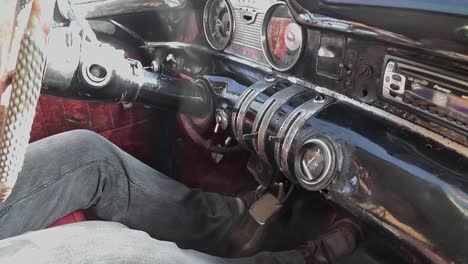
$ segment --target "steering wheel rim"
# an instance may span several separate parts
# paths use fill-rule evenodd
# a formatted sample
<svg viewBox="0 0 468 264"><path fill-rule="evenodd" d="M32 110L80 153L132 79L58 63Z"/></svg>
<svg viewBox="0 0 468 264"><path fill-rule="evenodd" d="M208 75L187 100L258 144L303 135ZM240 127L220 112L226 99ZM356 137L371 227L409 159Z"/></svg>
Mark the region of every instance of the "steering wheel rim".
<svg viewBox="0 0 468 264"><path fill-rule="evenodd" d="M47 34L45 30L45 24L43 20L43 10L49 10L46 8L52 8L55 1L47 0L19 0L17 7L17 11L15 19L15 27L12 35L12 39L21 36L21 40L13 78L11 82L11 92L10 97L6 111L6 115L2 134L0 140L0 202L4 202L9 196L17 180L19 172L21 171L27 147L29 143L30 134L37 103L40 93L46 60L45 55Z"/></svg>

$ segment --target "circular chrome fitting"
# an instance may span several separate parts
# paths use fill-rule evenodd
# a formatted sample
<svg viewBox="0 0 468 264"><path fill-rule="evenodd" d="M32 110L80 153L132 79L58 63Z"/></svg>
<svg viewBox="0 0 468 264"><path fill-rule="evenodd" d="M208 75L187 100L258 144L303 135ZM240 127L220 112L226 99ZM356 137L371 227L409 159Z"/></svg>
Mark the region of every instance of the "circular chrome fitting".
<svg viewBox="0 0 468 264"><path fill-rule="evenodd" d="M332 183L336 176L341 158L341 154L333 141L327 137L323 136L318 136L307 140L298 150L295 156L294 163L294 169L296 177L301 186L309 190L315 191L325 189Z"/></svg>
<svg viewBox="0 0 468 264"><path fill-rule="evenodd" d="M321 103L323 103L325 100L325 96L322 94L317 94L314 99L314 102Z"/></svg>
<svg viewBox="0 0 468 264"><path fill-rule="evenodd" d="M86 83L91 86L96 88L100 88L105 86L110 82L112 74L110 70L106 67L98 63L91 63L87 64L83 64L82 67L82 76Z"/></svg>
<svg viewBox="0 0 468 264"><path fill-rule="evenodd" d="M219 109L217 109L215 115L215 121L218 126L219 124L219 126L222 130L226 130L229 124L229 119L227 114L226 111Z"/></svg>
<svg viewBox="0 0 468 264"><path fill-rule="evenodd" d="M208 0L205 5L203 17L203 23L204 33L207 41L210 46L214 49L220 51L224 50L230 43L235 31L235 22L234 18L233 9L229 1L230 0Z"/></svg>
<svg viewBox="0 0 468 264"><path fill-rule="evenodd" d="M275 82L277 80L277 76L274 74L269 74L265 76L264 79L266 82Z"/></svg>
<svg viewBox="0 0 468 264"><path fill-rule="evenodd" d="M296 22L291 11L286 3L281 1L277 1L268 7L263 22L261 30L261 43L264 56L272 68L278 71L287 71L293 68L300 59L305 45L306 35L306 31L298 24ZM274 48L281 44L283 45L284 49L280 49ZM279 24L284 27L282 30L278 30Z"/></svg>

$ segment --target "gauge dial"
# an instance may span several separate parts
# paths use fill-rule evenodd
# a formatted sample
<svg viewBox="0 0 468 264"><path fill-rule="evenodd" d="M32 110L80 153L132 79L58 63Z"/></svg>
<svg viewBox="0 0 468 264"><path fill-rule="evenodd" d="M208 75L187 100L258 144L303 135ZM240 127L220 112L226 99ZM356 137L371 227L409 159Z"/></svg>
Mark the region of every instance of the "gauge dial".
<svg viewBox="0 0 468 264"><path fill-rule="evenodd" d="M291 69L299 59L302 51L303 43L303 29L295 21L289 9L285 3L276 3L267 12L262 31L262 45L265 56L273 68L274 68L280 71L285 71Z"/></svg>
<svg viewBox="0 0 468 264"><path fill-rule="evenodd" d="M233 15L231 7L227 1L228 0L209 0L205 6L204 15L204 30L207 40L211 47L217 50L221 50L225 49L230 42L233 30Z"/></svg>
<svg viewBox="0 0 468 264"><path fill-rule="evenodd" d="M301 159L301 167L304 174L307 178L311 181L317 180L323 173L325 169L326 165L325 151L320 145L314 144L307 147Z"/></svg>
<svg viewBox="0 0 468 264"><path fill-rule="evenodd" d="M295 174L300 184L305 188L311 190L320 190L325 188L332 182L336 175L337 162L338 162L340 154L332 140L324 136L318 137L307 140L297 153L294 162Z"/></svg>

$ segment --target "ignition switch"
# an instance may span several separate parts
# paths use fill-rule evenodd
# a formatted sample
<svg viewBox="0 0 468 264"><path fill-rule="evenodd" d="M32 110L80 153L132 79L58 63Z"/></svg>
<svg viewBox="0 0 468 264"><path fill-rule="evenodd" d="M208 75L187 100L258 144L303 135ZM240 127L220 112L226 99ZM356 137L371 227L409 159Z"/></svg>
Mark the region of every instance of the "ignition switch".
<svg viewBox="0 0 468 264"><path fill-rule="evenodd" d="M216 124L214 132L217 133L220 127L222 130L226 130L228 126L228 115L225 111L221 109L217 109L216 112L215 116L215 120Z"/></svg>

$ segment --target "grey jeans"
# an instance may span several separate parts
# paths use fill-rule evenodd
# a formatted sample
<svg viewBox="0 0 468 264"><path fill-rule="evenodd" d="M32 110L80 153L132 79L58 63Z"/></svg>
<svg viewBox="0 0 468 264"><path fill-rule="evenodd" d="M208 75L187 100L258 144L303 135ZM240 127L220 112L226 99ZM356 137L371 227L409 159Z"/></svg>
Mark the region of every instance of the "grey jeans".
<svg viewBox="0 0 468 264"><path fill-rule="evenodd" d="M134 158L97 134L81 130L76 130L41 140L29 145L23 168L13 192L6 202L0 206L0 264L16 257L32 256L39 250L46 263L65 263L63 258L85 255L80 263L253 263L304 263L302 257L295 251L272 253L263 253L252 257L240 259L222 259L191 250L180 249L174 244L160 240L175 242L179 247L196 249L205 252L222 247L227 244L226 239L244 209L238 199L191 189L158 172ZM38 231L45 228L61 217L79 209L86 209L94 206L98 217L110 221L118 222L130 228L115 223L95 222L82 223ZM67 237L76 238L66 241ZM37 231L31 233L23 234L29 231Z"/></svg>

